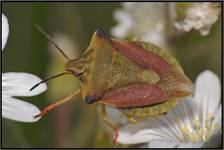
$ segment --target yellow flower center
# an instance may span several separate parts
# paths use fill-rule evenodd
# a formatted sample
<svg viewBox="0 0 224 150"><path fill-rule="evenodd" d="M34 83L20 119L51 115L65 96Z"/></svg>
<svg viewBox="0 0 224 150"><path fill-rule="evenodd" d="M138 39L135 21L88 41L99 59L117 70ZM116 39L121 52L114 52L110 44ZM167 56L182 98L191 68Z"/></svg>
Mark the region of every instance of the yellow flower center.
<svg viewBox="0 0 224 150"><path fill-rule="evenodd" d="M200 142L204 141L205 142L209 140L213 134L213 131L216 131L219 127L220 126L216 123L212 125L211 124L211 119L213 119L214 115L215 114L209 113L208 113L205 119L206 119L205 125L204 128L198 119L191 120L193 127L191 131L190 128L189 128L184 124L181 125L180 130L183 136L185 141L194 143L195 142Z"/></svg>

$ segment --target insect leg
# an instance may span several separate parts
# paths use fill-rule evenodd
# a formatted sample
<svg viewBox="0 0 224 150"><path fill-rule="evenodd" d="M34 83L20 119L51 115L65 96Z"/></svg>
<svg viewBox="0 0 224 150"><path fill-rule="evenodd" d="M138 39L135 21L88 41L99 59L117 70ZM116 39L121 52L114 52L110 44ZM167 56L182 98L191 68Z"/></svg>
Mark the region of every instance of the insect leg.
<svg viewBox="0 0 224 150"><path fill-rule="evenodd" d="M101 110L102 117L105 123L109 126L114 130L114 143L117 144L118 130L117 126L115 124L111 123L111 122L108 117L106 112L106 108L105 105L102 105Z"/></svg>
<svg viewBox="0 0 224 150"><path fill-rule="evenodd" d="M63 103L67 102L71 100L73 100L73 98L79 94L81 90L79 89L75 91L75 92L68 96L53 103L44 108L38 115L34 116L34 118L40 117L41 115L41 117L48 113L49 111L58 106L63 104Z"/></svg>

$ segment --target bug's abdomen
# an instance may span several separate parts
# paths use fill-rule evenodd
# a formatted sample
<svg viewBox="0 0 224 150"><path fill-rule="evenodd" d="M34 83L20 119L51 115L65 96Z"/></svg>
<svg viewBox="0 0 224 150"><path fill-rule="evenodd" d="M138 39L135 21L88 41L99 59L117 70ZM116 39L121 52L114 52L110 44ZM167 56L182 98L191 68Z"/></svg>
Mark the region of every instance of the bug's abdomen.
<svg viewBox="0 0 224 150"><path fill-rule="evenodd" d="M144 119L146 117L150 117L159 115L167 112L171 109L175 107L178 103L178 99L173 98L175 99L169 100L160 104L158 104L146 107L138 108L122 109L119 110L135 118L140 118Z"/></svg>

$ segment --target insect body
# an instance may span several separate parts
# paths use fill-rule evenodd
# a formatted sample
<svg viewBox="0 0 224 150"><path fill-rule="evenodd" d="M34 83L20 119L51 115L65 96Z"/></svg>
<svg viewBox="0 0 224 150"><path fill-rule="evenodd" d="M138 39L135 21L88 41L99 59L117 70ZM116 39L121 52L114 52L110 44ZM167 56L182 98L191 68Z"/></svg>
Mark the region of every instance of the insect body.
<svg viewBox="0 0 224 150"><path fill-rule="evenodd" d="M97 30L93 36L89 47L82 58L78 60L70 61L66 64L66 70L71 73L80 78L82 87L82 97L88 105L95 102L100 103L124 110L127 108L130 113L131 108L141 108L162 103L170 103L171 106L173 102L166 102L170 100L176 100L179 98L192 94L193 90L193 84L184 73L177 61L167 52L151 44L140 42L130 42L117 40L109 38L101 31ZM139 115L132 112L133 116L142 116ZM154 111L147 115L153 115Z"/></svg>
<svg viewBox="0 0 224 150"><path fill-rule="evenodd" d="M65 67L66 73L72 74L76 77L80 79L82 90L81 88L82 98L87 104L98 103L102 104L102 111L103 117L107 124L111 126L116 131L117 129L115 125L109 121L106 115L105 105L113 107L118 109L125 114L130 122L136 123L146 117L161 114L167 112L177 104L178 100L193 93L194 87L192 83L184 73L178 62L166 51L152 44L138 41L125 41L109 38L102 30L96 30L92 37L90 44L84 54L80 59L70 60L66 63ZM44 109L38 116L42 116L54 107L72 98L78 93L76 92L71 95L54 104L51 105Z"/></svg>

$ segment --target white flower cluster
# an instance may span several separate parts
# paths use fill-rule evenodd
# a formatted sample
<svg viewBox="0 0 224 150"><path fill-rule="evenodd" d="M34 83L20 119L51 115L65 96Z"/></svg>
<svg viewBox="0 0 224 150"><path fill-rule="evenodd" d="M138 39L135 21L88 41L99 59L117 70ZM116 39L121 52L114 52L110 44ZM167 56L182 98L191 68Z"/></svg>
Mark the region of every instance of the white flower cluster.
<svg viewBox="0 0 224 150"><path fill-rule="evenodd" d="M205 36L209 34L211 26L217 21L221 10L218 6L217 3L208 2L204 2L202 3L194 3L193 6L192 6L186 10L186 16L183 21L179 22L175 22L175 27L178 29L186 31L184 32L188 32L192 29L199 30L202 36Z"/></svg>
<svg viewBox="0 0 224 150"><path fill-rule="evenodd" d="M114 37L121 38L131 37L132 38L138 38L141 40L151 42L161 46L162 48L165 44L164 33L165 24L164 23L164 3L153 3L143 2L139 3L135 2L126 2L122 3L122 9L119 9L114 12L114 19L119 23L114 27L112 28L111 33Z"/></svg>
<svg viewBox="0 0 224 150"><path fill-rule="evenodd" d="M165 14L169 12L165 12L166 4L169 8L170 13L169 19L174 20L176 17L175 7L173 7L176 3L168 3L170 4L162 3L158 3L143 2L139 3L135 2L124 2L120 4L122 4L122 8L115 11L114 16L115 21L117 21L117 25L113 27L111 31L112 35L118 38L124 38L129 37L133 38L137 37L141 40L151 42L158 45L161 47L165 46L165 36L166 22L166 18ZM185 13L185 17L183 21L177 21L172 24L178 29L183 31L188 32L192 29L196 29L196 30L200 31L201 35L204 36L208 35L211 27L218 19L221 10L218 3L206 2L200 3L192 3L192 6L187 9Z"/></svg>

